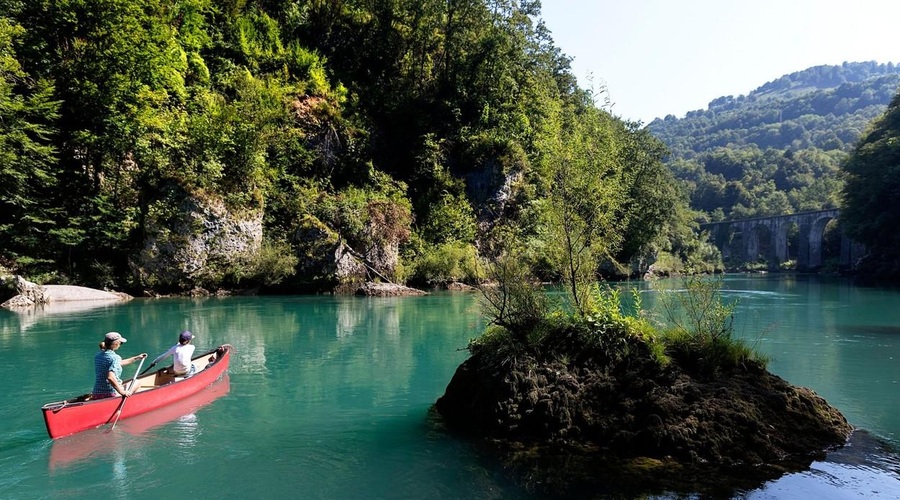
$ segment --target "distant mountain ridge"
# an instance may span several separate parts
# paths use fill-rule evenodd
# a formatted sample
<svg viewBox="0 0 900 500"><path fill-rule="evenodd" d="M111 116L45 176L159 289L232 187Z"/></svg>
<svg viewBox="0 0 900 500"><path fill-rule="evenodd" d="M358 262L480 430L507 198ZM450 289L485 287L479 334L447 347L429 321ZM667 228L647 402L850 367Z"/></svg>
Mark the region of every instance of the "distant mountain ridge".
<svg viewBox="0 0 900 500"><path fill-rule="evenodd" d="M834 88L846 83L861 83L879 75L895 75L900 72L900 68L892 63L880 64L874 61L854 63L846 62L839 66L829 65L820 65L786 75L760 86L750 93L759 96L791 90L799 90L803 89L812 90Z"/></svg>
<svg viewBox="0 0 900 500"><path fill-rule="evenodd" d="M715 147L756 145L761 148L800 149L814 147L827 151L838 149L846 150L856 142L869 122L884 111L900 85L900 65L866 62L816 66L780 77L761 86L746 95L720 97L710 101L708 109L688 112L681 120L672 115L652 121L647 127L669 146L674 157L688 157Z"/></svg>
<svg viewBox="0 0 900 500"><path fill-rule="evenodd" d="M873 120L881 116L900 87L900 64L869 61L817 66L779 77L744 95L719 97L710 101L707 109L691 111L681 118L670 115L647 124L648 130L667 145L671 152L666 162L686 187L693 208L707 213L711 219L736 218L832 208L839 205L840 164Z"/></svg>

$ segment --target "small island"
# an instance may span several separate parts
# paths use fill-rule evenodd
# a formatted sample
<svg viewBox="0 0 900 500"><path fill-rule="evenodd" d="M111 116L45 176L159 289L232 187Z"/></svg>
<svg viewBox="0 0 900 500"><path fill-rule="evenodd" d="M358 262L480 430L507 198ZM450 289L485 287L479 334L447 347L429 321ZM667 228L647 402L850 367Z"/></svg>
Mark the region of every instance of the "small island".
<svg viewBox="0 0 900 500"><path fill-rule="evenodd" d="M766 359L730 334L730 305L721 303L715 278L685 278L685 290L671 298L687 309L686 320L677 319L665 330L656 329L636 310L629 314L622 312L616 290L596 288L582 299L583 310L567 314L557 310L531 317L500 314L486 332L468 345L471 356L458 369L435 407L447 429L479 438L479 442L490 446L529 488L545 493L592 494L614 485L614 491L721 492L723 482L750 489L787 471L802 470L826 451L844 445L853 429L841 413L809 388L796 387L766 370Z"/></svg>

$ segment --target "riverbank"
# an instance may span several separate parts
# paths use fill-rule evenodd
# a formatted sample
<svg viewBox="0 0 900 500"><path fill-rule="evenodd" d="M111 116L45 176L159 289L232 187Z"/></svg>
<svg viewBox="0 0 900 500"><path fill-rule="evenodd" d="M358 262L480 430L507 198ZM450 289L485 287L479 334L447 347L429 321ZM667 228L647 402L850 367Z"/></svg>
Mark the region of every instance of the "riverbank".
<svg viewBox="0 0 900 500"><path fill-rule="evenodd" d="M133 296L123 292L101 290L88 287L69 285L40 285L28 281L21 277L5 274L2 279L8 289L5 296L10 298L0 303L0 307L11 309L25 309L37 306L77 302L112 302L132 300ZM348 287L340 293L363 296L382 297L414 296L427 294L428 292L400 284L377 282L363 282ZM186 297L249 295L259 295L259 288L235 290L221 290L211 291L198 287L182 293L170 294L159 294L149 290L144 292L144 296L157 298L162 297ZM466 291L465 285L455 283L456 287L448 287L449 290ZM474 290L471 286L468 290Z"/></svg>

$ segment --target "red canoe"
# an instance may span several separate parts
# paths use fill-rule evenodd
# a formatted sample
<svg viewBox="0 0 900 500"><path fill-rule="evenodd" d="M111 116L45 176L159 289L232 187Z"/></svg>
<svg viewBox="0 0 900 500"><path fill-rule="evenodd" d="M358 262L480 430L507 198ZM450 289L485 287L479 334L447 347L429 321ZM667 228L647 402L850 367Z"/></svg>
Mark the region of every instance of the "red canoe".
<svg viewBox="0 0 900 500"><path fill-rule="evenodd" d="M193 362L197 369L197 373L189 378L174 377L169 367L138 377L135 385L137 389L122 408L120 419L124 419L156 409L186 398L208 387L225 373L228 367L232 347L227 344L194 357ZM53 439L73 434L113 422L123 399L119 397L91 400L88 394L67 400L45 404L42 409L47 431ZM126 387L130 386L130 380L125 382Z"/></svg>
<svg viewBox="0 0 900 500"><path fill-rule="evenodd" d="M205 406L228 394L230 390L229 374L225 372L221 378L197 393L174 403L165 406L119 422L116 427L116 432L107 434L108 426L88 430L66 437L53 440L50 451L49 464L51 471L66 468L80 464L99 456L109 456L138 442L134 438L157 427L195 413ZM197 422L203 422L198 415Z"/></svg>

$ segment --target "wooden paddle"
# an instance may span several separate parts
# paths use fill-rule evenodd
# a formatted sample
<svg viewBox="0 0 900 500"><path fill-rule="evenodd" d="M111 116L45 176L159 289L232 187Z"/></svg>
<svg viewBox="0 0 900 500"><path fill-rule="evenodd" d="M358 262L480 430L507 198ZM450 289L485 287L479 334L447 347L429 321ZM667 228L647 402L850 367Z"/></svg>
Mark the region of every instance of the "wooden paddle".
<svg viewBox="0 0 900 500"><path fill-rule="evenodd" d="M121 415L121 413L128 396L123 394L122 400L116 412L114 421L108 432L112 431L115 427ZM126 394L131 391L135 383L138 378L137 374L131 381L129 385L126 389ZM146 358L144 356L139 364L135 373L139 373L142 365Z"/></svg>

